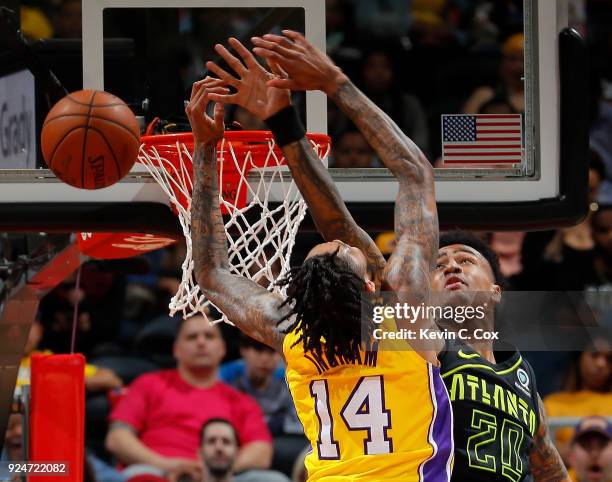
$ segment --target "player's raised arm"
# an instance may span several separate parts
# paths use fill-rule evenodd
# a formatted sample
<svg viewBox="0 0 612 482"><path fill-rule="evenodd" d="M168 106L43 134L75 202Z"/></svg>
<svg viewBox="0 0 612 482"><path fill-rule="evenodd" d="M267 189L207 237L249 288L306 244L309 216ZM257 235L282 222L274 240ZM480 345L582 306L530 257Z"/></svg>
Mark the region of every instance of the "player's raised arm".
<svg viewBox="0 0 612 482"><path fill-rule="evenodd" d="M215 104L214 118L210 118L206 113L210 93L226 93L227 89L220 86L217 79L205 79L194 84L190 101L186 110L194 135L194 152L193 159L194 181L192 204L192 240L196 279L200 287L209 300L225 314L238 328L249 336L267 344L282 354L282 344L284 336L276 325L290 309L280 307L283 301L281 296L269 292L255 282L229 272L225 229L219 205L219 192L216 153L216 146L223 134L223 105Z"/></svg>
<svg viewBox="0 0 612 482"><path fill-rule="evenodd" d="M215 46L217 51L234 71L234 76L210 61L206 66L226 83L238 90L234 95L211 94L211 99L218 102L238 104L268 124L284 154L294 179L307 204L317 228L326 241L338 239L361 250L367 258L369 274L379 286L384 266L384 258L375 244L365 231L358 226L347 209L331 177L307 138L303 127L291 105L289 90L267 85L268 81L284 74L273 62L268 63L275 74L269 72L257 62L253 55L238 40L231 38L228 42L240 56L241 60L234 56L224 47L220 45Z"/></svg>
<svg viewBox="0 0 612 482"><path fill-rule="evenodd" d="M328 56L311 45L300 33L283 30L284 36L270 35L253 39L256 53L277 64L287 74L287 78L272 79L268 83L273 86L298 90L322 90L341 108L359 129L383 162L391 171L399 182L399 191L395 207L395 229L397 240L397 248L385 266L384 279L390 288L408 297L404 301L418 304L429 301L430 282L429 275L437 254L439 227L435 200L433 168L422 152L399 128L392 119L357 89ZM432 329L437 329L433 320L422 320L422 324Z"/></svg>

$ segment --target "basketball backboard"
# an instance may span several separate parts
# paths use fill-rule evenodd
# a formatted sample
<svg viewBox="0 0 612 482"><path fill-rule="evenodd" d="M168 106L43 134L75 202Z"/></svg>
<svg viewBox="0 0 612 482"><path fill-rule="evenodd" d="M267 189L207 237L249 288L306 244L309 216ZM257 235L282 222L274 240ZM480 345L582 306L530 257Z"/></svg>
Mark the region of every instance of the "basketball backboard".
<svg viewBox="0 0 612 482"><path fill-rule="evenodd" d="M524 0L524 111L520 124L519 157L510 163L476 164L448 164L436 170L436 191L442 225L490 229L524 229L576 223L587 210L587 116L585 55L580 38L568 29L567 1ZM178 123L191 82L204 75L204 61L214 55L212 45L233 36L246 41L251 36L287 28L301 30L318 48L326 48L326 22L331 22L323 0L176 0L83 0L82 72L83 88L104 89L121 96L148 120L157 115ZM164 194L140 165L122 182L102 190L82 191L59 182L48 170L24 168L0 169L0 228L6 230L78 230L166 232L177 228ZM435 63L442 65L468 64L459 75L449 67L432 71L422 59L436 51L407 33L390 40L399 56L391 56L396 71L405 73L406 91L413 91L427 114L429 153L435 159L443 149L442 114L461 115L463 103L474 87L495 82L499 58L485 49L474 57L447 57ZM369 229L388 229L392 223L392 209L398 186L387 170L378 168L332 168L332 174L356 219ZM336 127L328 119L327 99L319 92L295 97L309 131L324 133ZM118 73L109 46L118 37L129 43L132 60L124 63ZM360 38L363 48L349 64L359 67L359 57L374 49ZM447 103L435 103L438 93L449 92ZM18 64L4 73L25 72ZM349 72L359 78L360 67ZM10 109L10 86L5 94ZM467 122L481 122L470 117Z"/></svg>

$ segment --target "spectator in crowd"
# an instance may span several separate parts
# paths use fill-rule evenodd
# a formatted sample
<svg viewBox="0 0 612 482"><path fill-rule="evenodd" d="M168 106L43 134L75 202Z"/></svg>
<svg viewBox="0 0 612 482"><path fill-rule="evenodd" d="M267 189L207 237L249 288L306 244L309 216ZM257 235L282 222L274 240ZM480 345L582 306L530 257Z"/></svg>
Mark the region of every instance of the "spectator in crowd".
<svg viewBox="0 0 612 482"><path fill-rule="evenodd" d="M366 95L397 123L401 130L417 144L423 152L428 152L429 144L427 118L420 101L413 95L408 94L402 91L394 68L392 58L387 50L371 50L365 57L361 73L362 87Z"/></svg>
<svg viewBox="0 0 612 482"><path fill-rule="evenodd" d="M23 445L22 443L23 439L21 414L17 413L10 413L8 417L7 426L4 438L4 448L0 459L4 461L19 461L23 460Z"/></svg>
<svg viewBox="0 0 612 482"><path fill-rule="evenodd" d="M30 378L31 356L34 354L52 354L53 352L49 350L38 350L41 339L43 338L44 328L41 322L36 318L32 324L24 350L24 354L20 364L16 386L16 393L19 394L22 386L30 384ZM110 369L96 366L90 364L86 364L85 369L85 388L88 393L107 391L116 388L120 388L123 384L122 380Z"/></svg>
<svg viewBox="0 0 612 482"><path fill-rule="evenodd" d="M51 37L53 32L51 23L43 10L35 5L22 5L20 10L21 16L21 31L27 39L33 41Z"/></svg>
<svg viewBox="0 0 612 482"><path fill-rule="evenodd" d="M355 7L355 19L356 25L359 31L367 35L400 37L407 35L410 25L410 16L412 0L353 0Z"/></svg>
<svg viewBox="0 0 612 482"><path fill-rule="evenodd" d="M247 482L264 480L268 482L288 482L287 477L280 473L272 471L260 471L254 470L235 477L235 466L237 457L240 450L237 431L227 419L219 418L213 418L204 423L201 432L201 439L199 452L204 468L203 482Z"/></svg>
<svg viewBox="0 0 612 482"><path fill-rule="evenodd" d="M3 461L21 461L25 460L23 448L23 431L22 414L13 412L9 414L7 427L4 440L4 450L0 459ZM84 462L84 476L83 480L86 482L124 482L124 477L116 470L86 450ZM15 477L10 480L17 482L22 480L20 477Z"/></svg>
<svg viewBox="0 0 612 482"><path fill-rule="evenodd" d="M577 352L566 374L562 391L548 396L544 399L545 408L549 417L564 416L587 416L591 415L606 416L612 416L612 343L607 338L596 338L588 349L582 352ZM572 429L561 429L557 432L556 444L562 457L567 460L569 445L572 435Z"/></svg>
<svg viewBox="0 0 612 482"><path fill-rule="evenodd" d="M125 470L131 476L142 472L163 475L178 473L187 473L197 480L202 476L202 463L197 457L201 427L208 420L218 417L228 419L236 429L240 446L234 468L236 472L269 468L272 457L271 436L265 423L261 409L253 399L218 380L217 375L219 365L225 354L225 347L219 326L210 324L204 316L195 316L180 321L172 351L178 364L176 369L148 373L138 378L130 385L127 395L117 404L110 417L111 423L106 441L107 449L126 465L133 465Z"/></svg>
<svg viewBox="0 0 612 482"><path fill-rule="evenodd" d="M573 477L576 482L604 482L612 480L612 426L609 421L601 417L585 417L576 427L569 453L569 460Z"/></svg>
<svg viewBox="0 0 612 482"><path fill-rule="evenodd" d="M590 285L601 285L607 281L606 268L608 255L605 245L608 207L597 203L599 188L605 175L604 163L596 150L591 149L590 153L589 166L589 192L590 208L586 219L578 225L553 231L530 232L526 235L522 250L522 256L524 269L521 275L515 281L516 287L522 289L581 290ZM602 261L595 261L600 256ZM598 233L595 237L594 227Z"/></svg>
<svg viewBox="0 0 612 482"><path fill-rule="evenodd" d="M40 319L45 327L44 337L40 345L57 353L67 352L71 349L70 345L75 307L77 304L78 312L76 323L76 343L75 350L90 358L103 355L108 348L115 350L126 292L124 277L101 268L100 263L89 262L82 265L80 278L75 274L62 282L40 302Z"/></svg>
<svg viewBox="0 0 612 482"><path fill-rule="evenodd" d="M524 69L524 39L523 34L514 34L507 39L503 44L501 49L502 55L499 84L495 87L487 86L478 87L471 95L463 107L463 113L469 114L479 112L484 104L494 98L504 99L509 104L510 104L515 112L524 112L524 85L523 81Z"/></svg>
<svg viewBox="0 0 612 482"><path fill-rule="evenodd" d="M268 346L242 334L240 352L245 362L246 368L245 373L234 381L233 386L256 400L262 409L269 428L274 438L274 456L273 467L289 474L296 457L308 443L303 434L303 428L299 420L289 391L286 382L275 377L275 372L280 362L280 356Z"/></svg>
<svg viewBox="0 0 612 482"><path fill-rule="evenodd" d="M338 168L360 168L375 167L377 163L376 157L371 147L359 131L350 129L342 134L332 148L332 166Z"/></svg>

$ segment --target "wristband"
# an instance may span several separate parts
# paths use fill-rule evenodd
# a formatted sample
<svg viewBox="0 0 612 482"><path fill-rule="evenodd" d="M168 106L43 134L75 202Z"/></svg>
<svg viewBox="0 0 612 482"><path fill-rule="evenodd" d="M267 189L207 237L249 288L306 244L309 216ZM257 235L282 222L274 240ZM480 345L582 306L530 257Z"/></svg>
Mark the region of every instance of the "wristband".
<svg viewBox="0 0 612 482"><path fill-rule="evenodd" d="M306 130L298 117L297 112L294 107L290 105L268 118L264 121L275 137L277 145L281 148L291 143L301 139L306 136Z"/></svg>

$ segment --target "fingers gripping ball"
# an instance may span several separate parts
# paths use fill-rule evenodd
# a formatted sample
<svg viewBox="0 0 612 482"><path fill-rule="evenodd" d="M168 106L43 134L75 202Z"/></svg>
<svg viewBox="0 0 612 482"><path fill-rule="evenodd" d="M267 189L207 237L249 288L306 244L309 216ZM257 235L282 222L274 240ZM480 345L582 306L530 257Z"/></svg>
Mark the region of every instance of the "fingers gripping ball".
<svg viewBox="0 0 612 482"><path fill-rule="evenodd" d="M117 182L129 172L137 158L140 144L140 135L138 123L131 109L118 97L103 91L83 90L69 94L61 100L51 109L44 122L41 137L41 143L43 156L49 168L63 181L75 187L87 189L97 189L109 186Z"/></svg>

